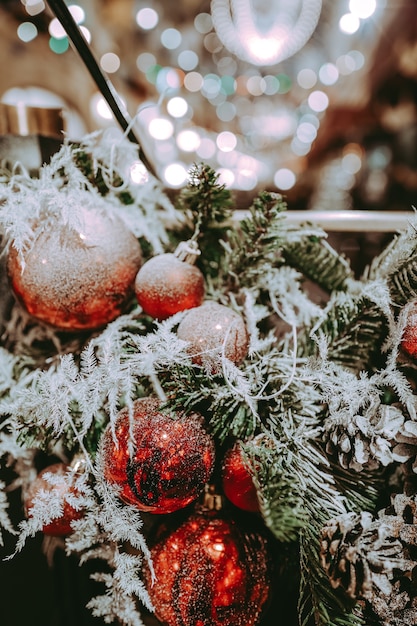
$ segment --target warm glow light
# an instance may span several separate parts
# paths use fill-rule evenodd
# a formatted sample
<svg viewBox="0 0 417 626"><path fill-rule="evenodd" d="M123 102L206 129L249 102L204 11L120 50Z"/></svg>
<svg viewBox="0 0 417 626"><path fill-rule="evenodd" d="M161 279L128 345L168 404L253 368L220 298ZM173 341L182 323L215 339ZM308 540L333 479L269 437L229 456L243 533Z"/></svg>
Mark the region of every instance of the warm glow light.
<svg viewBox="0 0 417 626"><path fill-rule="evenodd" d="M230 152L236 148L237 143L237 139L235 134L229 131L224 131L219 133L216 140L217 147L223 152Z"/></svg>
<svg viewBox="0 0 417 626"><path fill-rule="evenodd" d="M234 183L235 181L235 177L234 173L230 170L225 168L219 168L217 172L219 175L218 182L223 185L227 187L231 187Z"/></svg>
<svg viewBox="0 0 417 626"><path fill-rule="evenodd" d="M180 163L172 163L166 167L163 173L163 177L168 185L172 187L182 187L187 180L188 176L187 170L184 165Z"/></svg>
<svg viewBox="0 0 417 626"><path fill-rule="evenodd" d="M146 7L139 10L136 15L136 22L142 29L146 30L150 30L156 27L158 23L159 19L158 13L154 9Z"/></svg>
<svg viewBox="0 0 417 626"><path fill-rule="evenodd" d="M296 177L293 171L287 168L282 168L277 170L274 176L274 182L277 187L282 190L286 190L290 189L294 186L296 181Z"/></svg>
<svg viewBox="0 0 417 626"><path fill-rule="evenodd" d="M377 5L376 0L349 0L349 8L350 12L359 18L364 19L371 17L374 13L376 9Z"/></svg>
<svg viewBox="0 0 417 626"><path fill-rule="evenodd" d="M343 32L347 34L353 34L358 31L360 26L360 22L359 18L351 13L347 13L342 16L339 21L339 29Z"/></svg>
<svg viewBox="0 0 417 626"><path fill-rule="evenodd" d="M329 98L323 91L317 90L311 93L308 98L308 104L313 111L317 112L321 112L327 109L329 102Z"/></svg>
<svg viewBox="0 0 417 626"><path fill-rule="evenodd" d="M105 120L111 120L113 117L111 110L109 106L102 96L97 95L99 96L95 98L94 107L98 115Z"/></svg>
<svg viewBox="0 0 417 626"><path fill-rule="evenodd" d="M180 97L174 97L167 101L167 110L170 115L175 118L180 118L184 116L187 112L189 108L187 102L184 98Z"/></svg>
<svg viewBox="0 0 417 626"><path fill-rule="evenodd" d="M160 140L166 140L173 136L174 129L173 125L171 121L165 118L154 118L149 124L148 130L150 135L155 139Z"/></svg>
<svg viewBox="0 0 417 626"><path fill-rule="evenodd" d="M176 141L178 146L181 150L187 152L194 152L198 149L201 140L200 137L196 131L187 129L182 131L178 134Z"/></svg>
<svg viewBox="0 0 417 626"><path fill-rule="evenodd" d="M195 17L194 21L194 25L197 31L202 34L207 34L211 30L213 26L212 22L211 15L207 13L200 13Z"/></svg>
<svg viewBox="0 0 417 626"><path fill-rule="evenodd" d="M121 63L120 58L114 53L110 52L103 54L100 60L100 65L103 70L108 73L112 73L116 72L119 68Z"/></svg>

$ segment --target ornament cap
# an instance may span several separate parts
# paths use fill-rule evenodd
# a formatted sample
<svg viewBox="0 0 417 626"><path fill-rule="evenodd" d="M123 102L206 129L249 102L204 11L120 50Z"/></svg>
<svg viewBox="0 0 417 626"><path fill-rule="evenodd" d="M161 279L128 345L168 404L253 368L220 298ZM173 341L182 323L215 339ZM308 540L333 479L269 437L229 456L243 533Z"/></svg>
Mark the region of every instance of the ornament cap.
<svg viewBox="0 0 417 626"><path fill-rule="evenodd" d="M191 239L189 240L180 242L174 252L174 256L181 261L194 265L197 259L201 252L196 241Z"/></svg>
<svg viewBox="0 0 417 626"><path fill-rule="evenodd" d="M199 510L204 513L204 512L221 511L224 505L224 498L219 492L215 485L211 484L207 484L205 487L201 503L200 502Z"/></svg>

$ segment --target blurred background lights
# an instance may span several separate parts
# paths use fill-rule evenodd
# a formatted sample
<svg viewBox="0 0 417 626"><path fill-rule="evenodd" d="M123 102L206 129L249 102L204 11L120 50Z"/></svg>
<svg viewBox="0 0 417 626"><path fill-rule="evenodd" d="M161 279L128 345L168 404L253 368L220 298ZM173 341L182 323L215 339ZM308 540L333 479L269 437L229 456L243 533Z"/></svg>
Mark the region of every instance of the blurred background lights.
<svg viewBox="0 0 417 626"><path fill-rule="evenodd" d="M161 140L166 140L172 137L174 132L174 128L172 122L165 118L155 118L150 121L148 128L149 133L154 139Z"/></svg>
<svg viewBox="0 0 417 626"><path fill-rule="evenodd" d="M203 84L203 76L199 73L194 71L187 74L184 78L184 85L188 91L193 92L198 92L202 88Z"/></svg>
<svg viewBox="0 0 417 626"><path fill-rule="evenodd" d="M82 25L81 24L80 29L84 37L88 43L91 43L91 39L92 39L90 30L86 27Z"/></svg>
<svg viewBox="0 0 417 626"><path fill-rule="evenodd" d="M354 152L347 152L342 158L342 167L347 173L352 174L356 174L361 169L362 165L362 161L361 157L358 153Z"/></svg>
<svg viewBox="0 0 417 626"><path fill-rule="evenodd" d="M202 138L198 147L196 151L197 155L202 159L211 159L215 155L216 151L216 144L212 139L208 138Z"/></svg>
<svg viewBox="0 0 417 626"><path fill-rule="evenodd" d="M356 50L351 50L347 55L349 58L353 60L355 66L355 70L359 70L364 66L365 62L365 58L363 54L360 51Z"/></svg>
<svg viewBox="0 0 417 626"><path fill-rule="evenodd" d="M57 54L62 54L66 52L69 48L69 41L67 37L59 38L51 37L49 41L49 46L52 51Z"/></svg>
<svg viewBox="0 0 417 626"><path fill-rule="evenodd" d="M46 7L45 2L42 1L44 0L27 0L25 6L26 11L28 15L33 16L37 15L43 11L44 11Z"/></svg>
<svg viewBox="0 0 417 626"><path fill-rule="evenodd" d="M299 71L297 75L297 81L300 86L305 89L310 89L316 85L317 81L317 76L315 72L311 69L306 68Z"/></svg>
<svg viewBox="0 0 417 626"><path fill-rule="evenodd" d="M210 32L213 26L211 15L207 13L200 13L195 17L194 22L194 26L197 31L202 34L206 34Z"/></svg>
<svg viewBox="0 0 417 626"><path fill-rule="evenodd" d="M161 34L160 39L162 44L166 49L173 50L177 48L181 45L182 40L182 36L180 32L175 28L168 28L163 30Z"/></svg>
<svg viewBox="0 0 417 626"><path fill-rule="evenodd" d="M308 104L310 108L314 111L318 112L322 112L326 110L329 104L329 99L327 95L323 91L317 90L311 93L308 98Z"/></svg>
<svg viewBox="0 0 417 626"><path fill-rule="evenodd" d="M336 83L339 77L339 72L336 66L332 63L325 63L320 67L319 72L319 78L321 82L325 85L332 85Z"/></svg>
<svg viewBox="0 0 417 626"><path fill-rule="evenodd" d="M146 30L150 30L156 27L159 21L159 17L157 12L153 9L149 7L146 7L139 10L136 14L136 22L142 29Z"/></svg>
<svg viewBox="0 0 417 626"><path fill-rule="evenodd" d="M165 168L163 172L163 177L167 184L173 187L182 187L186 182L188 178L188 174L185 166L181 163L172 163Z"/></svg>
<svg viewBox="0 0 417 626"><path fill-rule="evenodd" d="M35 39L38 33L37 27L31 22L23 22L18 26L17 30L17 34L20 40L27 43Z"/></svg>
<svg viewBox="0 0 417 626"><path fill-rule="evenodd" d="M237 142L237 138L235 134L229 131L222 131L217 136L216 143L218 148L223 152L229 152L235 149Z"/></svg>
<svg viewBox="0 0 417 626"><path fill-rule="evenodd" d="M136 64L137 68L143 72L146 72L151 67L156 65L156 58L153 54L148 52L144 52L144 53L139 54L136 60Z"/></svg>
<svg viewBox="0 0 417 626"><path fill-rule="evenodd" d="M349 0L349 9L351 13L359 18L364 19L371 17L374 13L376 9L377 5L376 0Z"/></svg>
<svg viewBox="0 0 417 626"><path fill-rule="evenodd" d="M274 182L277 187L282 190L289 190L295 185L296 181L296 177L295 173L291 170L287 168L281 168L275 172L274 178Z"/></svg>
<svg viewBox="0 0 417 626"><path fill-rule="evenodd" d="M121 62L120 58L115 53L109 52L102 55L100 59L100 65L103 70L108 73L114 73L120 68Z"/></svg>
<svg viewBox="0 0 417 626"><path fill-rule="evenodd" d="M170 115L175 118L179 118L183 117L188 113L189 107L187 101L183 97L177 96L168 100L167 105L167 110Z"/></svg>
<svg viewBox="0 0 417 626"><path fill-rule="evenodd" d="M183 70L188 71L195 69L199 62L199 57L194 51L190 50L183 50L178 56L178 64Z"/></svg>
<svg viewBox="0 0 417 626"><path fill-rule="evenodd" d="M200 144L200 138L199 134L195 131L190 129L186 129L179 132L177 136L177 144L180 149L186 152L195 152L198 148Z"/></svg>
<svg viewBox="0 0 417 626"><path fill-rule="evenodd" d="M48 26L48 31L51 36L57 39L63 38L66 37L66 32L60 22L57 18L53 18L50 22Z"/></svg>
<svg viewBox="0 0 417 626"><path fill-rule="evenodd" d="M95 93L91 100L91 107L94 113L104 120L113 120L113 115L109 106L100 93Z"/></svg>
<svg viewBox="0 0 417 626"><path fill-rule="evenodd" d="M360 22L359 18L355 15L351 13L346 14L342 15L339 21L339 28L343 33L348 34L353 34L358 31L360 26Z"/></svg>
<svg viewBox="0 0 417 626"><path fill-rule="evenodd" d="M77 24L81 24L85 19L85 13L84 9L80 6L76 4L72 4L74 5L69 5L68 8L75 21Z"/></svg>
<svg viewBox="0 0 417 626"><path fill-rule="evenodd" d="M303 122L299 124L296 133L296 135L301 142L306 143L312 143L317 136L317 132L316 128L312 123L308 122Z"/></svg>
<svg viewBox="0 0 417 626"><path fill-rule="evenodd" d="M234 173L230 169L224 168L220 168L216 171L219 175L218 182L221 184L225 185L227 187L232 187L235 181L235 177Z"/></svg>

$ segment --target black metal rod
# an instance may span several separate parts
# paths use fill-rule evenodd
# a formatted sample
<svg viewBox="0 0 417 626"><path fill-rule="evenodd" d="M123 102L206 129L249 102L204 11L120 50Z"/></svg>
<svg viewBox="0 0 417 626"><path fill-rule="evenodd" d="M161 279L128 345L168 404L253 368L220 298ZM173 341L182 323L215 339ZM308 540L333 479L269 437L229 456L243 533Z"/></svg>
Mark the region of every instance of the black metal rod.
<svg viewBox="0 0 417 626"><path fill-rule="evenodd" d="M88 43L73 17L67 6L63 0L47 0L48 5L66 32L71 42L81 58L104 98L108 104L115 118L123 130L125 131L129 128L127 136L130 141L138 145L139 157L149 172L156 176L154 169L145 155L138 139L130 126L132 120L122 104L119 96L109 78L105 76L96 60Z"/></svg>

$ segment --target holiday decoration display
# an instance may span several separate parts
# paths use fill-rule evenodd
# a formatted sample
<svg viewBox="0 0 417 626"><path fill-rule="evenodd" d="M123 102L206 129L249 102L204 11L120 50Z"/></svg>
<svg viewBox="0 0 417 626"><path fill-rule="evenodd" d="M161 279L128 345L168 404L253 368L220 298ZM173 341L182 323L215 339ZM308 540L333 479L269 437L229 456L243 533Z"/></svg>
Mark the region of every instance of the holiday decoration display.
<svg viewBox="0 0 417 626"><path fill-rule="evenodd" d="M196 624L210 624L214 626L253 626L259 623L270 592L270 566L267 541L259 532L245 531L233 520L217 512L196 512L177 528L161 530L156 544L150 549L156 581L153 585L151 578L147 573L147 586L158 619L169 626L190 626Z"/></svg>
<svg viewBox="0 0 417 626"><path fill-rule="evenodd" d="M51 520L45 523L41 530L45 535L60 536L65 536L72 532L71 522L82 517L82 510L75 508L69 502L71 495L77 495L77 490L73 487L72 467L63 463L55 463L42 470L31 484L28 489L25 495L24 507L28 517L32 517L34 504L44 508L44 515ZM48 497L43 499L42 496L46 493ZM63 480L64 476L68 480Z"/></svg>
<svg viewBox="0 0 417 626"><path fill-rule="evenodd" d="M201 305L205 294L205 287L203 274L194 264L199 252L195 242L190 240L179 245L173 254L167 253L156 256L146 262L139 271L135 280L135 292L139 303L145 312L155 318L162 320L178 312Z"/></svg>
<svg viewBox="0 0 417 626"><path fill-rule="evenodd" d="M159 400L150 398L135 400L133 407L133 419L131 424L127 407L118 414L114 427L109 426L103 434L102 443L105 467L105 478L112 484L120 488L119 494L122 500L136 506L141 510L156 513L170 513L186 506L198 497L210 476L214 461L214 448L212 440L204 428L202 417L195 414L173 417L161 411Z"/></svg>
<svg viewBox="0 0 417 626"><path fill-rule="evenodd" d="M236 443L224 456L222 471L222 484L225 495L233 504L243 510L251 512L259 512L259 505L256 488L249 470L247 461L245 464L244 453L240 444Z"/></svg>
<svg viewBox="0 0 417 626"><path fill-rule="evenodd" d="M102 210L81 210L79 227L72 226L59 219L46 224L40 231L33 243L20 255L12 242L8 258L8 271L13 291L31 316L58 328L72 331L99 328L120 315L133 291L133 283L141 261L141 250L136 238L119 217L106 215Z"/></svg>
<svg viewBox="0 0 417 626"><path fill-rule="evenodd" d="M213 301L206 301L200 306L189 311L179 325L177 333L179 338L189 343L189 351L195 363L200 364L208 364L213 367L217 367L223 355L232 362L238 363L246 356L248 347L248 336L244 322L240 315L233 310Z"/></svg>
<svg viewBox="0 0 417 626"><path fill-rule="evenodd" d="M0 528L13 553L28 549L38 531L63 535L43 542L96 569L87 609L104 623L148 626L151 611L168 626L218 624L271 626L276 623L276 599L287 626L410 626L416 622L415 559L417 432L417 402L414 355L405 342L417 291L417 239L415 223L399 234L356 276L347 259L329 244L325 231L310 223L295 226L288 218L282 196L260 191L240 221L231 219L232 197L213 170L203 164L193 166L187 186L170 201L154 181L135 184L124 178L127 158L136 159L124 142L114 145L96 135L76 144L65 144L35 180L11 170L0 181L1 248L10 254L8 264L0 264L0 277L8 304L1 308L0 397ZM201 250L198 266L205 283L199 298L173 312L149 314L133 295L140 262L161 261L180 241ZM212 481L220 485L228 509L203 511L196 503ZM174 255L168 267L180 266L180 296L191 286L182 270L197 269ZM164 263L152 273L155 282L172 283ZM23 283L38 261L48 271L28 284ZM65 470L71 458L83 458L83 473ZM21 488L27 516L12 509ZM80 234L99 239L99 245L86 248ZM30 315L12 297L12 284ZM36 491L38 469L47 467ZM97 278L101 267L107 268L96 285L89 271ZM41 307L55 312L40 318ZM65 473L52 469L58 460Z"/></svg>

